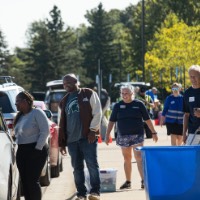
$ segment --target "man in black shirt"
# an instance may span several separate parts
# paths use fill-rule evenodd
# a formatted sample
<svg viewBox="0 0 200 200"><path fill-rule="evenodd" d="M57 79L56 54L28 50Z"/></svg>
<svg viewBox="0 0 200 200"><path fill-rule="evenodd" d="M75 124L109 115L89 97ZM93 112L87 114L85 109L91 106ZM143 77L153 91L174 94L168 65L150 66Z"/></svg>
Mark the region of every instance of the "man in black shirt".
<svg viewBox="0 0 200 200"><path fill-rule="evenodd" d="M183 141L186 142L187 136L187 135L191 133L194 134L194 133L198 128L200 125L200 66L196 65L192 65L188 70L189 76L192 86L187 89L184 94L184 100L183 109L184 113L183 126Z"/></svg>

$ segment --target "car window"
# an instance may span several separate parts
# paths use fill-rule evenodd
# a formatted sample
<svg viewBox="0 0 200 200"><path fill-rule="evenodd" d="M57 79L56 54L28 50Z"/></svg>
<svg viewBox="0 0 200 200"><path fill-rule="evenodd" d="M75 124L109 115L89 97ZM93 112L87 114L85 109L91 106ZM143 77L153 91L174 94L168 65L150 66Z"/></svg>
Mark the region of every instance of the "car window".
<svg viewBox="0 0 200 200"><path fill-rule="evenodd" d="M15 101L15 99L18 93L18 90L8 90L7 93L9 93L9 96L13 104Z"/></svg>
<svg viewBox="0 0 200 200"><path fill-rule="evenodd" d="M9 97L7 96L8 95L2 92L0 92L0 111L3 113L11 113L15 112L11 105Z"/></svg>
<svg viewBox="0 0 200 200"><path fill-rule="evenodd" d="M5 125L4 121L3 120L2 115L0 115L0 131L7 131Z"/></svg>
<svg viewBox="0 0 200 200"><path fill-rule="evenodd" d="M66 93L67 92L54 92L56 93L51 93L50 96L50 102L60 102L60 101L64 96Z"/></svg>

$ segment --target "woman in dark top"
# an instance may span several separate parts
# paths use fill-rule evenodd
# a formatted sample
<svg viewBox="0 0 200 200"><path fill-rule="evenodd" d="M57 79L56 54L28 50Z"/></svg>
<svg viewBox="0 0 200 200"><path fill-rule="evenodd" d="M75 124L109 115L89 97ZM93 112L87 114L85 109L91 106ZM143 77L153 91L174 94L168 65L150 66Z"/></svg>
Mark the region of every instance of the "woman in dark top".
<svg viewBox="0 0 200 200"><path fill-rule="evenodd" d="M131 85L125 85L120 88L121 93L122 101L116 103L111 114L106 135L106 144L109 144L110 133L115 123L117 122L117 136L116 141L117 145L121 147L122 153L124 157L124 166L126 181L119 189L126 189L131 188L131 179L132 163L131 165L132 157L132 152L134 152L134 156L136 160L138 168L139 173L141 177L141 188L144 188L143 179L142 165L142 161L141 152L134 149L139 146L143 146L144 138L144 133L143 120L146 122L152 133L153 139L156 143L158 139L157 134L154 128L145 105L139 100L135 100L134 93L134 87Z"/></svg>

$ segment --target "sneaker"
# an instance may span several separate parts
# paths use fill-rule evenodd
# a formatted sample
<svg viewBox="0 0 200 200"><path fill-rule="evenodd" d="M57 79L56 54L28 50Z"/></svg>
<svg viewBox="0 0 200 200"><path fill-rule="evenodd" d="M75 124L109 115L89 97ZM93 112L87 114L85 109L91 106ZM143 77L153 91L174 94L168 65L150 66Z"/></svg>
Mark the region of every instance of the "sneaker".
<svg viewBox="0 0 200 200"><path fill-rule="evenodd" d="M141 189L144 189L144 181L142 179L141 184Z"/></svg>
<svg viewBox="0 0 200 200"><path fill-rule="evenodd" d="M121 185L120 189L130 189L131 187L131 182L130 181L126 181L125 183Z"/></svg>
<svg viewBox="0 0 200 200"><path fill-rule="evenodd" d="M74 199L76 200L87 200L87 197L79 196L76 198Z"/></svg>
<svg viewBox="0 0 200 200"><path fill-rule="evenodd" d="M91 193L88 197L89 200L100 200L100 195L99 195L95 193Z"/></svg>

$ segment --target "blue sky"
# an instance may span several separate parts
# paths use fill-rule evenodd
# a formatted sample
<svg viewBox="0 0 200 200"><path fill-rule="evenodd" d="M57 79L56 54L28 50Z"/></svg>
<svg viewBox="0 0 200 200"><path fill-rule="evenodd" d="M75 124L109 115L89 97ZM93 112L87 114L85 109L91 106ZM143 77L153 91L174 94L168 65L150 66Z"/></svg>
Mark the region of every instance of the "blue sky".
<svg viewBox="0 0 200 200"><path fill-rule="evenodd" d="M108 11L113 8L121 9L125 8L131 4L136 5L140 0L0 0L0 27L3 32L5 36L5 40L8 42L9 48L11 50L16 46L20 47L24 47L26 39L25 33L31 23L31 22L44 19L49 17L49 12L55 4L61 10L61 14L62 18L66 25L77 27L82 23L86 23L85 15L87 10L90 10L97 7L100 2L102 2L104 9Z"/></svg>

